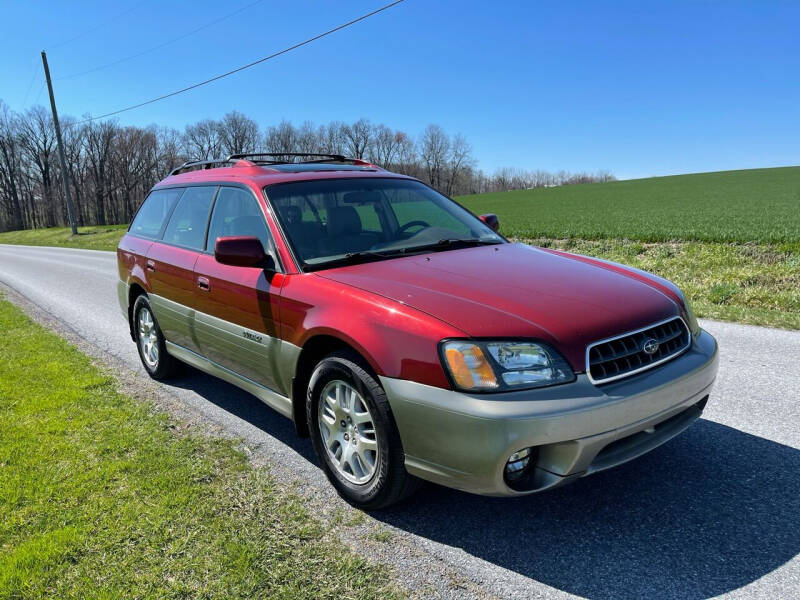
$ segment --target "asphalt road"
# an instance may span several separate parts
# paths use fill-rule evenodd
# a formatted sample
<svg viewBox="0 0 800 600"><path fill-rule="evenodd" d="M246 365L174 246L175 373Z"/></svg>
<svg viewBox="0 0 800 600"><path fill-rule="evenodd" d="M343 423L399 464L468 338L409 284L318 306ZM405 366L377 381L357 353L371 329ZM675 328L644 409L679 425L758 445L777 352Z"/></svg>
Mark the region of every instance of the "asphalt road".
<svg viewBox="0 0 800 600"><path fill-rule="evenodd" d="M800 333L709 321L701 324L718 338L721 349L721 367L718 382L703 419L670 443L631 463L546 494L511 500L483 498L428 485L411 503L373 516L394 535L383 551L368 544L372 557L393 564L409 587L423 595L455 596L632 598L637 597L701 598L716 596L800 599ZM118 307L114 287L117 276L114 254L96 251L0 245L0 280L86 341L90 354L144 374ZM297 440L290 423L245 393L194 370L165 388L174 400L219 429L243 438L256 459L299 490L331 506L341 505L317 468L307 440Z"/></svg>

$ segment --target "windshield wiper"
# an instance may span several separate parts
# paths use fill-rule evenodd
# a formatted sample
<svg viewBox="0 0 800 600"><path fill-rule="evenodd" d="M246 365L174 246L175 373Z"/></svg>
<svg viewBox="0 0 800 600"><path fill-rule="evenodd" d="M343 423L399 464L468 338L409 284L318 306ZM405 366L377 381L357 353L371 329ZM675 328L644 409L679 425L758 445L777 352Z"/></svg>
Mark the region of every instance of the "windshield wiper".
<svg viewBox="0 0 800 600"><path fill-rule="evenodd" d="M357 251L346 253L342 259L350 260L366 258L381 258L393 256L399 254L404 254L405 248L400 249L376 250Z"/></svg>
<svg viewBox="0 0 800 600"><path fill-rule="evenodd" d="M464 247L487 245L494 245L504 243L500 240L489 240L477 238L444 238L435 242L421 245L404 248L404 252L416 252L430 250L443 250Z"/></svg>
<svg viewBox="0 0 800 600"><path fill-rule="evenodd" d="M371 260L380 260L386 258L391 258L423 252L453 249L463 247L486 245L492 245L504 243L500 240L484 240L477 238L444 238L432 243L414 246L376 250L353 251L333 259L307 266L311 270L317 270L345 264L355 264Z"/></svg>
<svg viewBox="0 0 800 600"><path fill-rule="evenodd" d="M309 270L325 269L340 265L355 264L372 260L377 260L402 255L405 249L394 249L385 251L371 250L350 252L336 258L329 259L319 263L309 264L305 267Z"/></svg>
<svg viewBox="0 0 800 600"><path fill-rule="evenodd" d="M492 245L502 243L498 240L484 240L477 238L444 238L432 243L413 246L375 250L358 251L345 254L344 259L358 259L366 257L375 257L382 258L415 253L428 250L447 249L458 247L464 247L482 245Z"/></svg>

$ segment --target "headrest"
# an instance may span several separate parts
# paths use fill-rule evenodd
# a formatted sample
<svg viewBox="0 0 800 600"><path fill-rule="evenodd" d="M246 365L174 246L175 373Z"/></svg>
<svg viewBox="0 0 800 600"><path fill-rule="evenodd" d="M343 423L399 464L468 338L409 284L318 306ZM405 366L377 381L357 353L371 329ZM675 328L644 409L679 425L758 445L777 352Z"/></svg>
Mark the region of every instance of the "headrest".
<svg viewBox="0 0 800 600"><path fill-rule="evenodd" d="M359 215L353 206L340 206L328 208L328 234L332 236L358 234L362 232L362 224Z"/></svg>
<svg viewBox="0 0 800 600"><path fill-rule="evenodd" d="M380 202L381 198L381 193L374 191L360 191L356 192L351 192L344 194L343 201L346 204L376 204Z"/></svg>
<svg viewBox="0 0 800 600"><path fill-rule="evenodd" d="M283 215L287 223L292 224L298 223L302 221L302 212L299 206L293 205L288 205L282 208Z"/></svg>

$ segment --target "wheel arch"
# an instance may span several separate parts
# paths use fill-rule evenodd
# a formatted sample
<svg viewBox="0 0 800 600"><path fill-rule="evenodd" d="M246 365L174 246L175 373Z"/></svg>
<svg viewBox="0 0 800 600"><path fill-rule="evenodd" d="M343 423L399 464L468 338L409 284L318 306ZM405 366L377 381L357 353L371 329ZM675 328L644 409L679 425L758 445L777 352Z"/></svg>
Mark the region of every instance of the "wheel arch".
<svg viewBox="0 0 800 600"><path fill-rule="evenodd" d="M327 333L317 333L306 340L299 355L292 384L292 415L296 430L300 437L310 437L305 408L308 384L314 369L321 359L335 351L345 349L353 352L364 359L364 365L377 380L377 373L370 358L353 344L338 336Z"/></svg>
<svg viewBox="0 0 800 600"><path fill-rule="evenodd" d="M133 281L129 284L128 291L128 306L127 313L129 326L129 330L132 340L136 341L132 312L136 299L141 295L147 295L147 291L144 286L144 285L137 281Z"/></svg>

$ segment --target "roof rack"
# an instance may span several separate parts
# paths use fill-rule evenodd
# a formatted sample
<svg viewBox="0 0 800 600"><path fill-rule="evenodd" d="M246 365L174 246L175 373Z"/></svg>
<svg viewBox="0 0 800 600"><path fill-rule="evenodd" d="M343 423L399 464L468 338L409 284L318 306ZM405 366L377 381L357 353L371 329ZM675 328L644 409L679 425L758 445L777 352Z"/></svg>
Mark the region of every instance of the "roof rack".
<svg viewBox="0 0 800 600"><path fill-rule="evenodd" d="M198 160L190 160L175 168L170 172L170 176L193 170L202 170L238 164L244 164L248 166L294 164L320 164L343 163L361 166L378 167L368 161L356 158L349 158L339 154L317 153L290 153L240 153L232 154L224 159ZM311 160L292 161L287 158L308 158Z"/></svg>
<svg viewBox="0 0 800 600"><path fill-rule="evenodd" d="M187 161L172 170L169 175L171 176L176 175L189 170L201 170L215 168L219 166L232 166L238 163L248 163L251 167L255 164L246 160L227 158L229 159L196 160Z"/></svg>
<svg viewBox="0 0 800 600"><path fill-rule="evenodd" d="M365 159L346 157L340 154L320 153L307 153L289 152L279 153L241 153L231 154L227 160L249 160L258 165L301 164L318 164L343 163L363 166L378 167ZM288 161L287 158L308 158L311 160Z"/></svg>
<svg viewBox="0 0 800 600"><path fill-rule="evenodd" d="M339 154L317 153L298 153L294 152L278 153L241 153L231 154L227 160L248 159L256 159L252 161L257 163L278 164L287 164L286 158L317 157L317 160L299 161L297 162L344 162L357 161L361 159L351 159ZM269 160L259 160L260 157L269 157Z"/></svg>

